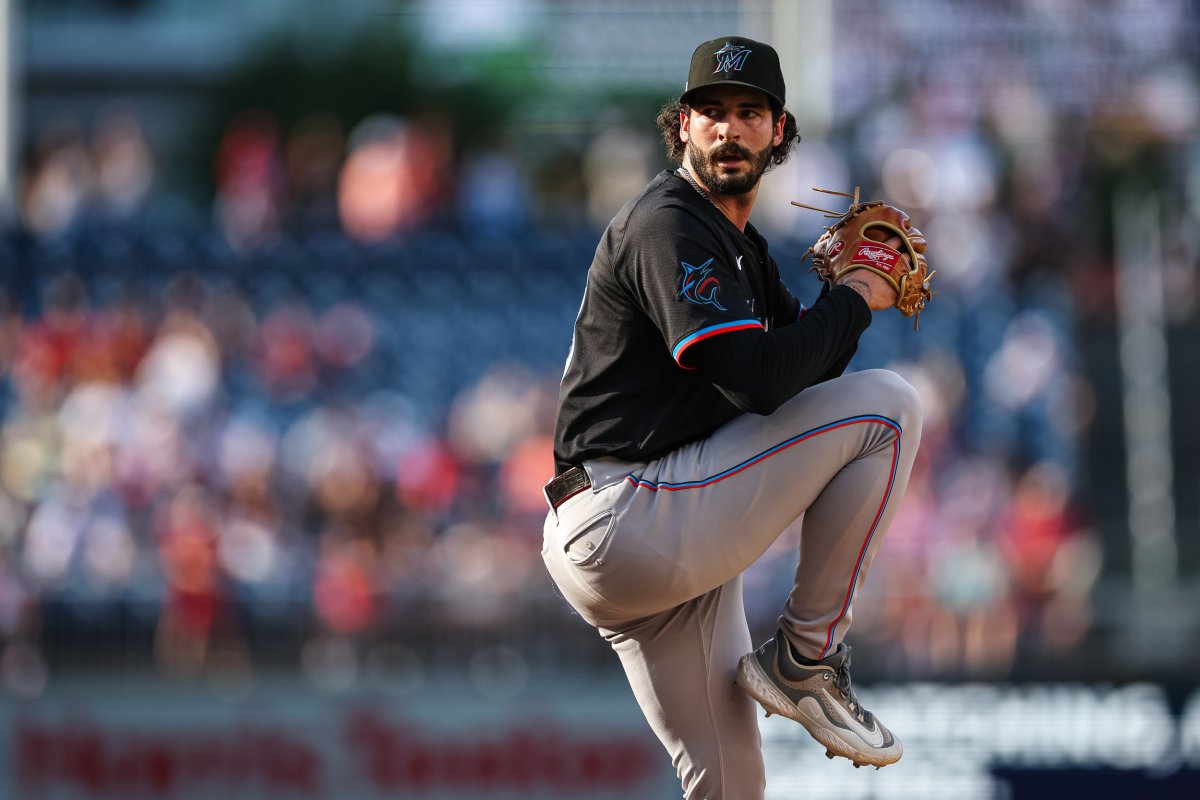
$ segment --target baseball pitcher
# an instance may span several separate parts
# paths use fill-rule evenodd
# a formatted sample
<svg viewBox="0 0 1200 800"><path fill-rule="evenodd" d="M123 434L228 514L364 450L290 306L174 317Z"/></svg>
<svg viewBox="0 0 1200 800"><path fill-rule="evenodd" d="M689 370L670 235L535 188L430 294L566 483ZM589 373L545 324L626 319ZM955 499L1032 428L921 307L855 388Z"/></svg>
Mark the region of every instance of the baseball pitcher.
<svg viewBox="0 0 1200 800"><path fill-rule="evenodd" d="M754 705L797 721L833 756L880 767L901 758L902 744L857 698L851 684L848 634L855 601L907 484L921 434L921 406L914 388L892 372L874 369L843 375L874 313L894 308L915 317L930 298L924 239L904 213L885 204L852 202L810 251L824 288L808 309L784 286L766 241L749 221L763 174L784 160L798 138L776 52L767 44L733 35L703 43L693 53L685 89L658 117L666 144L679 169L662 172L612 220L596 247L561 387L555 434L556 475L545 487L544 564L564 597L616 651L641 709L676 766L685 798L752 800L764 797L765 777ZM802 514L804 519L794 587L783 602L775 636L753 650L743 605L740 575Z"/></svg>

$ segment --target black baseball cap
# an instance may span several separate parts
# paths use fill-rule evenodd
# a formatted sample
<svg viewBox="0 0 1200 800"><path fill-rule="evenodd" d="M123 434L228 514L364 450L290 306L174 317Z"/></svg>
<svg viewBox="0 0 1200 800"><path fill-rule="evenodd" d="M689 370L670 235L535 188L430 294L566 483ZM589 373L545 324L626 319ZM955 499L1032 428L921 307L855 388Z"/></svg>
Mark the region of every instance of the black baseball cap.
<svg viewBox="0 0 1200 800"><path fill-rule="evenodd" d="M692 55L687 82L680 98L681 103L687 104L697 90L712 85L729 84L747 86L765 92L779 111L783 108L785 101L785 86L777 52L770 45L743 37L727 36L704 42L697 47Z"/></svg>

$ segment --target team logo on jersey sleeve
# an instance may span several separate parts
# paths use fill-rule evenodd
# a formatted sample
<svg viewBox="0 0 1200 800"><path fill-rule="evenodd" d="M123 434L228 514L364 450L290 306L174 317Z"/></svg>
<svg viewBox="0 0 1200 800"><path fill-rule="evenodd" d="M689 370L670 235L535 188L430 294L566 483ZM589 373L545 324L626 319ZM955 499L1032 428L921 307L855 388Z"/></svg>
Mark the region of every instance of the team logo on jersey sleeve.
<svg viewBox="0 0 1200 800"><path fill-rule="evenodd" d="M717 278L711 275L713 258L709 259L700 265L693 265L681 261L682 273L681 285L679 296L692 303L703 306L710 306L722 311L728 310L717 301L720 290L720 285Z"/></svg>

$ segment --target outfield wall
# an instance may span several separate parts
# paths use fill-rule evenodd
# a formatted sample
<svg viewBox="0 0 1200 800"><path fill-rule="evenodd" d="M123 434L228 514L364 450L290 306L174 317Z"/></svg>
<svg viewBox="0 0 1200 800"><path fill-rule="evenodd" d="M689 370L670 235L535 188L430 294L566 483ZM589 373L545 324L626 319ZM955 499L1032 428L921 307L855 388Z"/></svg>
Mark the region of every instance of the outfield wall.
<svg viewBox="0 0 1200 800"><path fill-rule="evenodd" d="M291 681L250 687L181 686L152 681L91 682L56 686L36 701L0 701L0 797L19 799L106 800L118 798L171 798L181 800L306 800L313 797L344 800L574 798L585 800L673 798L680 795L667 757L646 729L626 687L618 681L535 679L512 697L483 697L466 682L447 678L414 687L326 694ZM770 798L919 798L923 800L1007 800L1011 798L1116 797L1192 798L1200 796L1200 691L1173 700L1156 685L948 686L922 684L868 687L859 694L905 741L905 759L886 770L855 770L841 759L830 761L796 724L776 717L762 721Z"/></svg>

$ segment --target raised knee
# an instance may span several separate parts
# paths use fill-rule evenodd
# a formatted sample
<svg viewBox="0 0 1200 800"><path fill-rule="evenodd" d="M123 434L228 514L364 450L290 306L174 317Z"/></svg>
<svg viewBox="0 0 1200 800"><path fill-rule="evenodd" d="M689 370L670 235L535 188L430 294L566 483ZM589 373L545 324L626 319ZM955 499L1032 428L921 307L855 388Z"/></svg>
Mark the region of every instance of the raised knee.
<svg viewBox="0 0 1200 800"><path fill-rule="evenodd" d="M922 401L918 392L907 380L895 372L884 369L873 369L859 373L872 382L872 396L877 399L882 414L897 421L900 425L905 436L919 436L923 418Z"/></svg>

